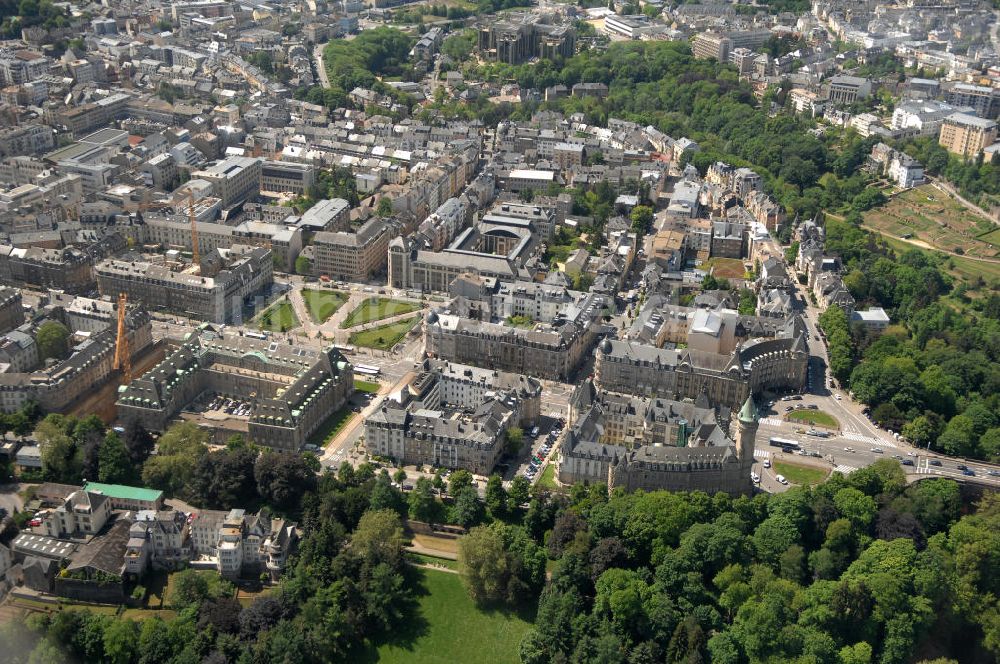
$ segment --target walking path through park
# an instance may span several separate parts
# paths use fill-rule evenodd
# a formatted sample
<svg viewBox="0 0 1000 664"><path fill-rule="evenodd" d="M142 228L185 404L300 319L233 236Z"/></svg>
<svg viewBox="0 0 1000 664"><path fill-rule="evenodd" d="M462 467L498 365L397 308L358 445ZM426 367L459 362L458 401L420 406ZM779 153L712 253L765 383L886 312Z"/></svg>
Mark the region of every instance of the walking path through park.
<svg viewBox="0 0 1000 664"><path fill-rule="evenodd" d="M409 298L381 296L355 290L335 290L349 297L325 322L316 323L310 314L301 289L293 288L288 294L288 299L300 324L299 332L310 338L321 337L346 344L353 333L402 321L426 313L430 306L429 302L419 309L356 325L346 329L341 328L342 323L360 306L372 298L396 299L416 304L421 301Z"/></svg>
<svg viewBox="0 0 1000 664"><path fill-rule="evenodd" d="M962 197L954 187L942 179L928 177L928 181L936 188L952 196L966 207L994 223L998 223L996 218L979 206Z"/></svg>

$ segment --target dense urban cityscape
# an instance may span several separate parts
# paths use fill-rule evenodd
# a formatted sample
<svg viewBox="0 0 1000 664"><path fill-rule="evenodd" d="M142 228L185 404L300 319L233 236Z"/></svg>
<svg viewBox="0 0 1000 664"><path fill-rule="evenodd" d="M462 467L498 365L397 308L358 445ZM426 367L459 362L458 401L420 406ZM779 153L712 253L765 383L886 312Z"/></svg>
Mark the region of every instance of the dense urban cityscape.
<svg viewBox="0 0 1000 664"><path fill-rule="evenodd" d="M996 662L1000 648L1000 5L972 0L622 2L535 0L0 1L0 645L9 663L111 662L115 664L325 662L963 664Z"/></svg>

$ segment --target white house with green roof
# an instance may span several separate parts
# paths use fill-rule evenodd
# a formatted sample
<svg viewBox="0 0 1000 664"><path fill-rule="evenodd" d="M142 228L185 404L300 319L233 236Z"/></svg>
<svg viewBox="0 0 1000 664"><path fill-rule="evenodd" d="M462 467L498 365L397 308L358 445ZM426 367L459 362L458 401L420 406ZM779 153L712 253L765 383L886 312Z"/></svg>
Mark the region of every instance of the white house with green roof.
<svg viewBox="0 0 1000 664"><path fill-rule="evenodd" d="M134 511L147 510L163 510L163 492L159 490L122 485L93 482L86 482L83 491L105 495L109 498L113 509Z"/></svg>

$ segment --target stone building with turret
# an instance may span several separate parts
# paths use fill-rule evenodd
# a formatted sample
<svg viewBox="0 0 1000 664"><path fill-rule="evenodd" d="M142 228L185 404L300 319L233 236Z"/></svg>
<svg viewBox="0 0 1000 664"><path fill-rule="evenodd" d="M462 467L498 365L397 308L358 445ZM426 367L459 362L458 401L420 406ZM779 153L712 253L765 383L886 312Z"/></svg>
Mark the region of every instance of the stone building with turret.
<svg viewBox="0 0 1000 664"><path fill-rule="evenodd" d="M704 396L694 401L672 401L655 398L647 399L599 391L587 380L574 393L569 407L570 425L561 449L558 471L559 481L567 485L578 482L606 483L610 489L696 491L747 494L753 489L750 476L758 424L758 415L752 397L747 397L742 408L731 423L729 409L712 409Z"/></svg>

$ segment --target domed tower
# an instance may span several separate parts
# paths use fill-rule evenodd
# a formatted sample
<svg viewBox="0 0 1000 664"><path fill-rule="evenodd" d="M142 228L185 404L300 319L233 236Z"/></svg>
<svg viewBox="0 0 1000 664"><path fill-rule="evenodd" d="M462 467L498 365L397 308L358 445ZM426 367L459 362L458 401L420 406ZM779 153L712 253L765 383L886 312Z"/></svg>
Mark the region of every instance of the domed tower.
<svg viewBox="0 0 1000 664"><path fill-rule="evenodd" d="M746 400L738 415L736 438L737 453L742 463L749 468L752 463L759 420L758 412L751 393Z"/></svg>

